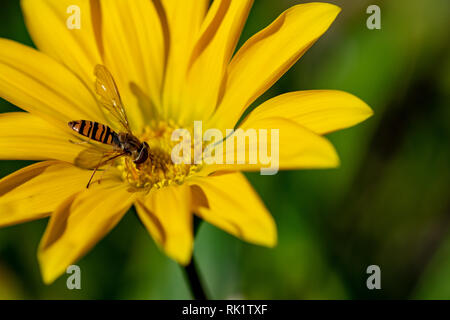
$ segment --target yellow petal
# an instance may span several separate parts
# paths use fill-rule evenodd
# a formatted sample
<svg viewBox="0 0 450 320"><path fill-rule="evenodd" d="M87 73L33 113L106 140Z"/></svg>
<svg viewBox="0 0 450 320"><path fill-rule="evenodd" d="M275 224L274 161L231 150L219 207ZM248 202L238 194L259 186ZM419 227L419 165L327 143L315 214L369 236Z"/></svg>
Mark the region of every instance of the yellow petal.
<svg viewBox="0 0 450 320"><path fill-rule="evenodd" d="M209 4L209 0L185 0L181 1L167 0L162 0L162 3L167 21L170 42L163 93L163 115L167 118L172 119L176 119L182 107L181 101L181 95L186 79L186 74L188 65L195 41L198 36L202 22L204 18Z"/></svg>
<svg viewBox="0 0 450 320"><path fill-rule="evenodd" d="M131 206L134 199L133 194L127 191L125 185L116 185L120 182L112 181L95 188L85 189L79 193L72 196L60 204L52 214L49 223L39 246L38 257L44 282L48 284L52 282L65 271L67 267L79 259L88 251L116 225Z"/></svg>
<svg viewBox="0 0 450 320"><path fill-rule="evenodd" d="M191 122L195 120L208 119L215 109L219 96L219 92L226 69L236 46L254 0L242 0L238 1L224 0L218 0L213 2L212 6L207 15L203 23L199 38L196 43L193 52L190 63L183 100L184 107L180 111L181 122Z"/></svg>
<svg viewBox="0 0 450 320"><path fill-rule="evenodd" d="M6 113L0 114L0 159L5 160L40 160L55 159L70 162L74 162L78 154L85 149L83 146L70 143L69 140L74 137L65 131L36 116L26 112L16 112L12 113Z"/></svg>
<svg viewBox="0 0 450 320"><path fill-rule="evenodd" d="M268 27L257 34L247 41L234 57L228 69L228 75L223 98L215 115L214 124L219 123L222 128L232 128L238 120L246 108L277 81L315 42L329 27L341 9L337 6L325 3L310 3L294 6L286 11Z"/></svg>
<svg viewBox="0 0 450 320"><path fill-rule="evenodd" d="M55 119L55 124L66 129L68 120L85 119L104 122L103 117L92 94L72 72L48 56L38 51L13 41L5 39L0 39L0 96L18 107L47 119Z"/></svg>
<svg viewBox="0 0 450 320"><path fill-rule="evenodd" d="M17 224L47 216L55 209L61 201L85 188L90 176L89 171L79 169L68 163L55 161L45 161L24 168L0 180L0 227Z"/></svg>
<svg viewBox="0 0 450 320"><path fill-rule="evenodd" d="M222 159L223 164L211 164L204 169L208 172L212 172L220 170L238 170L249 171L260 170L261 168L270 169L267 174L275 174L278 170L297 169L332 168L339 165L339 159L333 146L327 139L305 128L293 121L287 119L274 117L246 121L240 126L241 132L238 129L223 142L215 147L217 158ZM243 137L248 133L250 138L246 139L246 143L237 143L239 137ZM267 147L267 151L261 152L260 144ZM239 164L239 156L244 157L244 163ZM235 146L233 150L232 144L226 142L234 140ZM212 158L205 157L205 162ZM276 155L278 151L278 158Z"/></svg>
<svg viewBox="0 0 450 320"><path fill-rule="evenodd" d="M188 264L191 258L193 247L193 239L192 220L190 190L188 185L182 185L180 186L174 186L166 187L151 193L149 196L137 202L137 211L140 218L156 242L165 252L170 257L183 265Z"/></svg>
<svg viewBox="0 0 450 320"><path fill-rule="evenodd" d="M369 118L373 113L370 107L360 99L353 95L342 91L330 90L313 90L305 91L293 92L281 95L269 100L258 107L248 115L247 121L253 121L259 119L275 117L281 117L295 121L306 128L314 132L322 135L355 125Z"/></svg>
<svg viewBox="0 0 450 320"><path fill-rule="evenodd" d="M151 110L140 110L140 102L130 86L132 83L137 86L147 99L159 109L165 58L165 46L162 25L153 1L143 0L120 0L116 1L101 1L102 17L102 29L105 61L105 65L109 68L116 81L133 128L139 131L150 119L143 118Z"/></svg>
<svg viewBox="0 0 450 320"><path fill-rule="evenodd" d="M96 1L84 0L22 0L21 2L27 28L35 44L39 50L49 55L65 65L82 79L87 86L92 86L92 80L94 67L97 63L101 63L102 59L95 35L98 34L100 26L100 18L94 10L91 11L90 3ZM80 19L80 29L70 29L67 25L74 26L78 15ZM79 13L77 10L75 6L79 7Z"/></svg>
<svg viewBox="0 0 450 320"><path fill-rule="evenodd" d="M204 178L197 178L190 181L194 197L203 197L202 192L206 198L207 202L207 206L200 206L196 208L196 213L205 220L229 233L246 241L257 244L272 247L276 245L277 239L276 225L272 217L250 184L242 173L234 173L215 175Z"/></svg>

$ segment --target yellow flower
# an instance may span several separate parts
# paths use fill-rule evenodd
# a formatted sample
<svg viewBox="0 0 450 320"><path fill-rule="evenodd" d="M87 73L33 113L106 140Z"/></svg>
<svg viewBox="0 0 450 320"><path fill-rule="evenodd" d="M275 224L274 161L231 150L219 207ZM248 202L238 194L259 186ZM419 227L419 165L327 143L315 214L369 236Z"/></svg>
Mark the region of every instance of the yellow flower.
<svg viewBox="0 0 450 320"><path fill-rule="evenodd" d="M0 39L0 96L26 111L0 114L0 159L44 160L7 176L0 181L0 227L51 216L39 248L38 256L44 281L51 284L67 267L81 257L115 226L131 206L135 205L139 217L157 243L167 255L183 265L190 261L193 248L193 214L246 241L271 247L276 244L276 226L270 214L240 170L260 170L261 165L174 165L170 159L170 134L177 128L191 128L195 120L202 120L204 128L233 129L246 109L284 74L328 28L341 10L336 6L323 3L302 4L290 8L266 28L252 37L233 55L253 0L217 0L209 7L209 0L156 1L22 0L22 6L28 30L39 51L6 39ZM363 101L343 91L295 91L273 98L255 109L239 126L243 128L279 128L279 169L325 168L338 166L338 157L333 147L322 135L357 124L371 116L372 111ZM125 159L120 159L86 190L86 184L92 173L79 164L80 155L91 149L101 152L101 147L94 143L86 145L70 143L78 137L66 124L72 120L86 119L112 125L102 112L95 91L93 69L98 64L104 64L115 78L134 134L140 139L148 142L153 153L152 162L141 169L127 167ZM67 7L77 5L80 9L80 30L67 27Z"/></svg>

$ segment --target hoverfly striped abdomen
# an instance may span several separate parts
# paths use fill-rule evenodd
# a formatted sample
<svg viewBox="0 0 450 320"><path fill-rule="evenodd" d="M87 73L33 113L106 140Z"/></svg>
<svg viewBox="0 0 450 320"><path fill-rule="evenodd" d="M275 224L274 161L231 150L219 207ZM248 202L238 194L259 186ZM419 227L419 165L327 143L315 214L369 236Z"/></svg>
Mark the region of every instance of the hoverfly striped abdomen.
<svg viewBox="0 0 450 320"><path fill-rule="evenodd" d="M78 133L83 136L95 141L110 145L118 146L119 142L117 133L113 131L110 127L104 125L97 122L85 120L79 120L77 121L70 121L68 124L70 128Z"/></svg>

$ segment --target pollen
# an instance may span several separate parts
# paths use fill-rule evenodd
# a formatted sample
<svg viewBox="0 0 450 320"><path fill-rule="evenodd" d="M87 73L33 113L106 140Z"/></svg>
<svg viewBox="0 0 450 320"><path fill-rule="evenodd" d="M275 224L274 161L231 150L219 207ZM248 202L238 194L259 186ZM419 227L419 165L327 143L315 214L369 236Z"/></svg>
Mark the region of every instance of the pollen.
<svg viewBox="0 0 450 320"><path fill-rule="evenodd" d="M174 164L171 156L173 148L178 142L171 139L173 131L179 127L171 123L161 121L148 126L144 129L143 134L137 136L141 142L147 142L149 146L149 157L145 162L139 165L135 164L130 157L123 157L118 163L117 168L121 171L123 180L128 182L133 187L139 189L159 189L168 186L177 184L179 185L184 183L186 179L196 174L201 169L201 165L193 165L193 159L187 159L186 163Z"/></svg>

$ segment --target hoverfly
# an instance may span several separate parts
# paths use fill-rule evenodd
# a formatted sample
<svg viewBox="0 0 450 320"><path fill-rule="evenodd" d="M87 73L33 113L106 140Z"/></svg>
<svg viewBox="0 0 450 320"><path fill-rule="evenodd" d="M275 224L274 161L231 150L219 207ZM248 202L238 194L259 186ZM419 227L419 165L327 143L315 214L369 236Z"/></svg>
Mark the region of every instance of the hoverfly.
<svg viewBox="0 0 450 320"><path fill-rule="evenodd" d="M136 137L131 132L126 114L115 82L111 74L105 66L101 65L96 65L94 72L96 78L95 89L100 98L100 103L115 119L123 131L119 132L115 132L108 126L97 122L86 120L79 120L67 122L70 128L79 134L87 138L113 147L113 151L105 153L100 161L96 166L87 185L88 188L97 170L102 166L106 165L107 163L123 156L129 156L136 165L143 164L149 157L149 146L146 142L142 142Z"/></svg>

